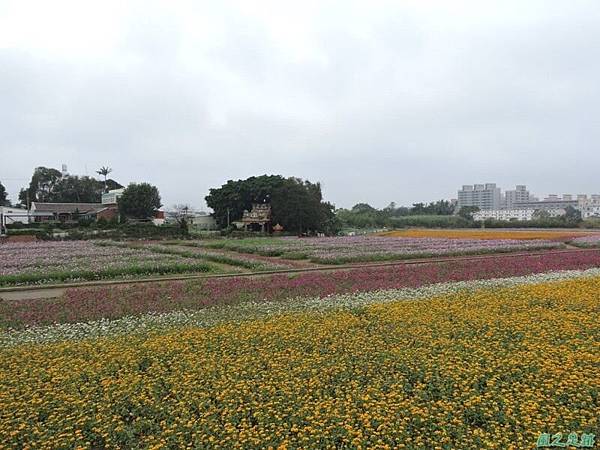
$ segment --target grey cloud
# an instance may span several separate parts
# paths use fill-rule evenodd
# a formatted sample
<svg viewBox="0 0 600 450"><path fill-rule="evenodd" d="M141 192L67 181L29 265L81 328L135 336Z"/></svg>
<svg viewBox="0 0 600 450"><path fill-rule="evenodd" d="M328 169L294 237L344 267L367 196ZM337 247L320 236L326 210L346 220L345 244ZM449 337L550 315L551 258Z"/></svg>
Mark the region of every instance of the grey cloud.
<svg viewBox="0 0 600 450"><path fill-rule="evenodd" d="M599 192L597 177L600 105L599 77L600 7L594 2L537 2L525 11L520 2L486 2L497 14L482 14L480 22L469 16L469 5L452 16L410 4L381 8L332 3L306 15L299 35L281 37L278 16L249 15L235 5L202 7L185 10L164 4L161 8L134 9L121 13L118 44L105 52L64 53L29 47L27 41L0 47L0 178L14 200L35 166L68 164L72 172L92 174L97 167L108 164L121 182L148 180L159 187L166 205L186 202L202 207L207 190L226 181L262 173L283 173L322 182L326 198L343 207L362 201L381 207L392 201L402 204L453 197L462 183L495 181L505 188L524 182L537 194Z"/></svg>

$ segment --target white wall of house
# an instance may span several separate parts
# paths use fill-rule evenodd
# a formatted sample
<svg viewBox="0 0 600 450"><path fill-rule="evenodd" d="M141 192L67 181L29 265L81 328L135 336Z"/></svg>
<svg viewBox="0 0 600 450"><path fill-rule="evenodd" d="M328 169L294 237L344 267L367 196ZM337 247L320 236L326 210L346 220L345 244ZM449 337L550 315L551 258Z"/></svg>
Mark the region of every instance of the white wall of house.
<svg viewBox="0 0 600 450"><path fill-rule="evenodd" d="M14 207L10 207L0 206L0 213L4 218L4 224L9 225L15 223L20 223L25 224L29 223L29 217L27 209Z"/></svg>
<svg viewBox="0 0 600 450"><path fill-rule="evenodd" d="M482 210L475 213L473 215L474 220L479 221L483 221L489 219L504 221L516 220L527 221L533 220L535 215L535 209L509 209L505 210L499 209L501 210ZM565 210L560 208L556 208L552 209L543 210L551 217L558 217L565 214Z"/></svg>
<svg viewBox="0 0 600 450"><path fill-rule="evenodd" d="M535 210L531 209L497 209L493 210L482 210L475 213L473 215L474 220L479 221L483 221L489 219L499 220L503 221L516 220L521 220L525 221L532 220Z"/></svg>

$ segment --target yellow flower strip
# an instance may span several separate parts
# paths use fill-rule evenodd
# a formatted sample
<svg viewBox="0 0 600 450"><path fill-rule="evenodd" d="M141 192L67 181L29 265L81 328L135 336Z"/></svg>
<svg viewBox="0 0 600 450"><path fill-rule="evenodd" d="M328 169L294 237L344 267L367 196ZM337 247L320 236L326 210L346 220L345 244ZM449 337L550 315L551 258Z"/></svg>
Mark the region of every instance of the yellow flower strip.
<svg viewBox="0 0 600 450"><path fill-rule="evenodd" d="M494 240L502 239L519 240L533 240L537 239L550 240L569 240L575 237L586 236L595 233L592 231L514 231L490 230L448 230L426 229L406 229L380 233L381 236L394 237L427 238L471 239Z"/></svg>
<svg viewBox="0 0 600 450"><path fill-rule="evenodd" d="M9 347L0 350L0 448L185 448L188 443L203 447L240 448L319 448L520 449L533 448L540 432L585 432L599 434L600 358L600 278L586 278L553 283L457 293L425 300L403 301L344 311L298 313L245 322L231 323L204 329L189 328L154 337L124 336L75 342Z"/></svg>

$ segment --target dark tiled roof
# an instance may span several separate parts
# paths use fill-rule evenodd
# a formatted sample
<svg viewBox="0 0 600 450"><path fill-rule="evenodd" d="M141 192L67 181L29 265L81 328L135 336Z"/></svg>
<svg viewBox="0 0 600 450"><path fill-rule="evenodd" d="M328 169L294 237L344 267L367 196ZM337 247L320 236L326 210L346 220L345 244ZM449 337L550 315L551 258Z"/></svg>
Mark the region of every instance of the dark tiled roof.
<svg viewBox="0 0 600 450"><path fill-rule="evenodd" d="M91 213L95 213L104 208L105 208L105 205L98 203L46 203L34 202L32 206L36 206L33 209L37 212L43 212L60 214L63 213L71 214L77 212L81 214Z"/></svg>

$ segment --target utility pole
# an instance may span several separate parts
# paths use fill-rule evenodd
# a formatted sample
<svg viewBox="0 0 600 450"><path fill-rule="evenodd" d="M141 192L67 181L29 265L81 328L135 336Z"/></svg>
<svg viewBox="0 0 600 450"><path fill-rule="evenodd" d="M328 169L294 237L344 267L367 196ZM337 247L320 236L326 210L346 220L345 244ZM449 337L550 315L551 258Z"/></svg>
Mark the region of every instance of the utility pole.
<svg viewBox="0 0 600 450"><path fill-rule="evenodd" d="M227 225L228 229L230 225L230 210L231 209L227 208Z"/></svg>

